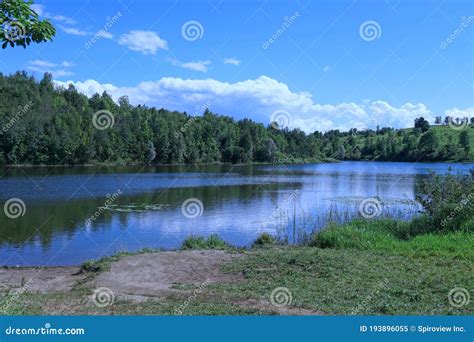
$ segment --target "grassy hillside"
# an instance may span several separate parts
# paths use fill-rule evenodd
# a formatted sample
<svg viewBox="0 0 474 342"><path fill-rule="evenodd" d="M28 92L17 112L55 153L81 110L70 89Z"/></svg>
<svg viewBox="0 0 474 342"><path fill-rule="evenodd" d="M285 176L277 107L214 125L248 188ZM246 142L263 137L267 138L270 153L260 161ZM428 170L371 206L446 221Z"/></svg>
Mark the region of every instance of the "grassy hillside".
<svg viewBox="0 0 474 342"><path fill-rule="evenodd" d="M341 140L346 152L345 157L346 160L357 160L410 161L431 161L474 162L474 127L469 127L458 130L445 126L431 126L427 132L415 131L414 128L386 131L383 129L378 133L372 133L368 135L361 132L351 135L344 136ZM461 132L468 132L469 142L470 147L468 155L460 143L460 138ZM427 139L422 137L433 133L435 139Z"/></svg>
<svg viewBox="0 0 474 342"><path fill-rule="evenodd" d="M453 129L448 126L431 126L430 129L432 131L438 136L439 140L442 145L448 144L450 140L456 144L459 140L459 136L461 132L465 130L468 131L470 140L471 152L474 148L474 127L466 128L461 130L457 130ZM410 128L405 130L408 132L412 132L414 128Z"/></svg>

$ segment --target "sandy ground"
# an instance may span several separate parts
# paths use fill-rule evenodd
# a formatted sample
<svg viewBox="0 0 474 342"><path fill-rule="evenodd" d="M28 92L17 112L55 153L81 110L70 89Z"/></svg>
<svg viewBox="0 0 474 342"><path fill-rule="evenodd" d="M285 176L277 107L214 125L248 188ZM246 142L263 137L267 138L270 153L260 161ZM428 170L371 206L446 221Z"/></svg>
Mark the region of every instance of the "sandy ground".
<svg viewBox="0 0 474 342"><path fill-rule="evenodd" d="M186 295L192 291L183 286L190 285L194 289L204 284L238 282L244 279L242 275L237 274L227 274L220 271L220 266L243 255L215 250L194 251L176 251L142 254L125 257L111 264L110 270L103 272L92 278L85 273L81 273L79 267L14 268L0 268L0 290L25 290L30 292L49 293L67 293L76 285L81 284L93 290L102 287L112 290L116 300L139 302L149 300L159 300L163 298L170 298L176 295ZM284 315L319 315L324 313L321 312L289 307L275 307L267 300L233 300L232 304L243 307L263 310ZM64 309L54 310L53 314L65 313L69 311L66 302Z"/></svg>

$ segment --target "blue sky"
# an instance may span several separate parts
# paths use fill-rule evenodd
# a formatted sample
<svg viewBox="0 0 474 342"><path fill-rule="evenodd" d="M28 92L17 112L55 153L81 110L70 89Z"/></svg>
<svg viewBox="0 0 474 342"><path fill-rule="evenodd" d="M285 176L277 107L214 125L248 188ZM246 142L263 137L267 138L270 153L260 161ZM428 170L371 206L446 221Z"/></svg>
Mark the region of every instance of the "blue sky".
<svg viewBox="0 0 474 342"><path fill-rule="evenodd" d="M474 116L474 2L466 0L438 1L404 0L356 1L345 0L325 1L218 1L163 1L125 0L115 1L45 0L36 2L35 8L41 17L50 18L58 30L53 42L31 46L25 50L19 48L3 50L0 55L0 67L3 74L23 69L40 78L45 71L51 72L59 85L74 83L79 90L89 95L106 90L116 99L122 95L128 95L132 103L182 110L198 115L206 105L213 111L238 118L249 117L266 124L282 115L289 126L301 128L306 131L371 127L389 125L399 127L409 126L414 118L421 115L431 119L437 115Z"/></svg>

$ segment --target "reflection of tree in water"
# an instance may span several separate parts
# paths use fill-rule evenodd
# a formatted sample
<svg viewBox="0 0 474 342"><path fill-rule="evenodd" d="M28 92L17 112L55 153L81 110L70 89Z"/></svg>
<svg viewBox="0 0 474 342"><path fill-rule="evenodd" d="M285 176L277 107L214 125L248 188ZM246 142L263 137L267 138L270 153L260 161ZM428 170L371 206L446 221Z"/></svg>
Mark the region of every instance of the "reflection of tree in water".
<svg viewBox="0 0 474 342"><path fill-rule="evenodd" d="M101 230L114 228L113 219L117 219L120 224L116 226L121 229L128 227L128 221L131 215L142 215L147 213L133 212L115 212L107 210L101 210L96 220L87 220L103 206L108 198L104 197L95 199L91 198L66 201L55 201L39 203L28 203L25 215L16 219L10 219L3 215L0 216L0 244L17 246L23 244L32 245L39 241L43 248L49 248L54 237L59 234L71 240L81 229L86 229L89 234ZM145 205L161 204L170 206L159 211L166 215L169 210L177 210L187 198L197 198L203 202L205 210L221 210L230 201L236 201L240 204L247 205L256 200L266 196L278 194L281 189L298 187L298 184L271 183L273 184L228 186L213 186L186 188L173 188L135 196L122 195L117 197L113 203L114 205L125 206L132 204L139 205Z"/></svg>

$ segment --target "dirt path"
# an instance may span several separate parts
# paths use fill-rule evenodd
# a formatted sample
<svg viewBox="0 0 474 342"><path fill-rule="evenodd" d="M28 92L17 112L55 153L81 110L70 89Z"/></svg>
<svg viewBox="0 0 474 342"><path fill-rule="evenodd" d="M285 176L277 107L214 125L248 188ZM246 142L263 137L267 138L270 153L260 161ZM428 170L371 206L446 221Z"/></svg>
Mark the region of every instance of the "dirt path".
<svg viewBox="0 0 474 342"><path fill-rule="evenodd" d="M173 298L182 298L190 295L195 289L214 283L228 283L244 281L243 275L223 273L219 268L224 264L243 255L216 250L194 250L192 251L175 251L141 254L124 257L112 263L109 270L99 273L94 276L81 272L80 267L13 268L8 267L0 268L0 292L5 293L12 290L44 294L63 294L67 299L59 302L46 304L46 313L59 314L73 314L77 311L72 307L87 303L93 307L92 296L88 295L81 298L74 298L67 295L77 285L88 288L91 292L96 289L105 288L113 293L116 301L123 301L133 303L138 303L151 300L156 301ZM322 315L322 312L290 307L275 307L267 300L243 300L226 298L227 302L238 307L256 309L265 312L286 315Z"/></svg>

